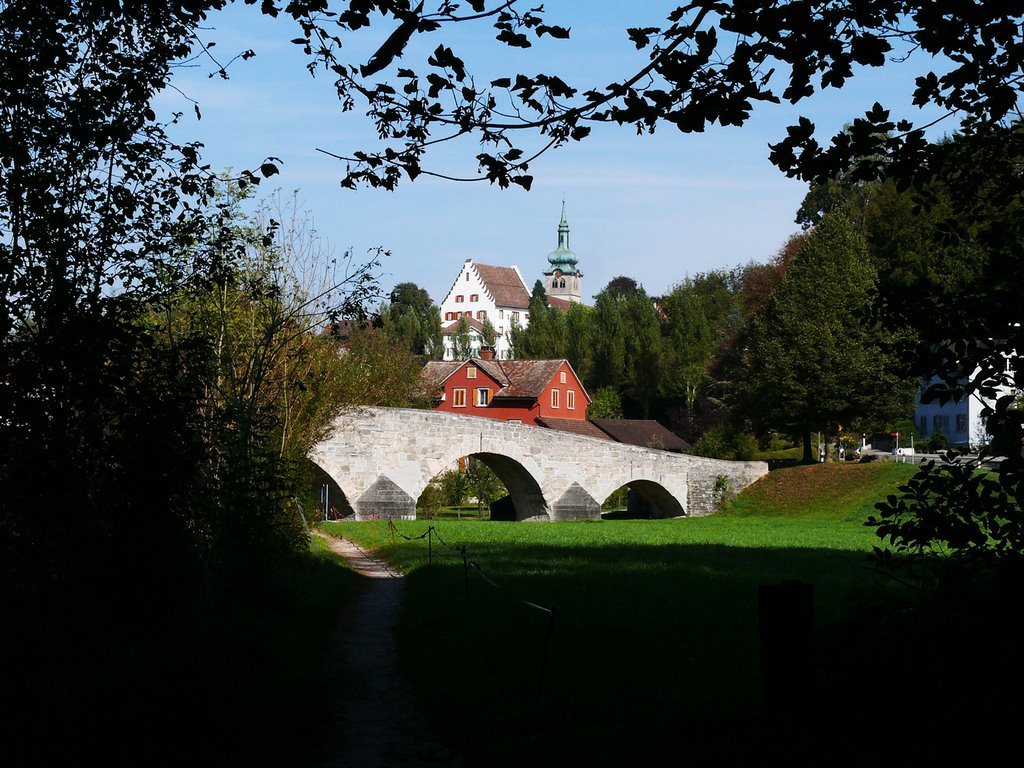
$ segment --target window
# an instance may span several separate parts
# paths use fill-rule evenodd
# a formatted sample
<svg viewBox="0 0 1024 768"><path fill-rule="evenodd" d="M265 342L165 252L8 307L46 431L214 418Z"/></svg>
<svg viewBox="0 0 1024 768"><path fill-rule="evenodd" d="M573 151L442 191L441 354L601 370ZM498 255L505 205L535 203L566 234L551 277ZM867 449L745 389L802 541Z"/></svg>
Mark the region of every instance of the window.
<svg viewBox="0 0 1024 768"><path fill-rule="evenodd" d="M479 297L478 294L474 294L470 295L470 300L471 302L475 302L479 301Z"/></svg>
<svg viewBox="0 0 1024 768"><path fill-rule="evenodd" d="M560 391L556 389L551 391L551 406L554 410L559 408L559 395Z"/></svg>
<svg viewBox="0 0 1024 768"><path fill-rule="evenodd" d="M468 270L465 274L465 280L468 281L470 276L468 272Z"/></svg>
<svg viewBox="0 0 1024 768"><path fill-rule="evenodd" d="M961 433L965 433L967 430L967 418L966 414L956 414L956 432Z"/></svg>
<svg viewBox="0 0 1024 768"><path fill-rule="evenodd" d="M455 295L455 302L458 303L463 303L464 301L464 295Z"/></svg>
<svg viewBox="0 0 1024 768"><path fill-rule="evenodd" d="M465 408L466 404L466 388L455 388L453 391L453 398L452 403L453 407Z"/></svg>
<svg viewBox="0 0 1024 768"><path fill-rule="evenodd" d="M504 331L503 326L498 326L497 331L498 336L502 336L504 335Z"/></svg>
<svg viewBox="0 0 1024 768"><path fill-rule="evenodd" d="M920 416L920 423L919 430L922 436L927 435L927 416Z"/></svg>
<svg viewBox="0 0 1024 768"><path fill-rule="evenodd" d="M479 310L477 313L477 318L478 320L482 320L486 319L487 314L485 310Z"/></svg>
<svg viewBox="0 0 1024 768"><path fill-rule="evenodd" d="M476 391L476 406L484 407L489 404L489 388L478 388Z"/></svg>
<svg viewBox="0 0 1024 768"><path fill-rule="evenodd" d="M445 321L449 321L454 319L454 313L448 311L445 315Z"/></svg>
<svg viewBox="0 0 1024 768"><path fill-rule="evenodd" d="M475 379L477 376L477 368L474 366L467 366L466 373L467 379Z"/></svg>
<svg viewBox="0 0 1024 768"><path fill-rule="evenodd" d="M513 323L518 323L519 321L519 312L512 312L512 318L511 318Z"/></svg>
<svg viewBox="0 0 1024 768"><path fill-rule="evenodd" d="M575 395L574 390L569 389L566 393L566 405L567 409L574 410L574 403Z"/></svg>
<svg viewBox="0 0 1024 768"><path fill-rule="evenodd" d="M522 424L522 420L520 419L510 419L509 418L508 423L517 424Z"/></svg>
<svg viewBox="0 0 1024 768"><path fill-rule="evenodd" d="M498 311L499 315L498 314L499 319L504 319L504 311L503 309L499 309Z"/></svg>
<svg viewBox="0 0 1024 768"><path fill-rule="evenodd" d="M566 372L561 370L560 375L560 383L564 384L565 382L566 384Z"/></svg>

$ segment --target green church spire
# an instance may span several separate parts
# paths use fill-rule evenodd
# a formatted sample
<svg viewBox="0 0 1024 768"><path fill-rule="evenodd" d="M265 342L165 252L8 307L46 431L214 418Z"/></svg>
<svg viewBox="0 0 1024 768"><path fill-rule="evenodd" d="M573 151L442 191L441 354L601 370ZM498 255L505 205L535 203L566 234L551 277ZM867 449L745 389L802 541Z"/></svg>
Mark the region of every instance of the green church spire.
<svg viewBox="0 0 1024 768"><path fill-rule="evenodd" d="M551 276L556 270L566 275L578 275L577 256L569 249L569 227L566 216L565 203L563 199L561 218L558 228L558 244L556 250L548 254L549 268L544 274Z"/></svg>

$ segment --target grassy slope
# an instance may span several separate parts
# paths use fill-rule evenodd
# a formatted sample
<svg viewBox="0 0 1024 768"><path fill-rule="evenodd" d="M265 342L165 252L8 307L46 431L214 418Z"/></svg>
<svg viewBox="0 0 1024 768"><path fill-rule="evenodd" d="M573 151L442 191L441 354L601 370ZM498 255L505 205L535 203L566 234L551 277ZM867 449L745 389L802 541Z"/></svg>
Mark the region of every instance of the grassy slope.
<svg viewBox="0 0 1024 768"><path fill-rule="evenodd" d="M894 492L915 473L915 466L892 462L877 462L862 464L833 462L777 470L743 492L720 512L726 516L841 520L863 522L874 510L874 504Z"/></svg>

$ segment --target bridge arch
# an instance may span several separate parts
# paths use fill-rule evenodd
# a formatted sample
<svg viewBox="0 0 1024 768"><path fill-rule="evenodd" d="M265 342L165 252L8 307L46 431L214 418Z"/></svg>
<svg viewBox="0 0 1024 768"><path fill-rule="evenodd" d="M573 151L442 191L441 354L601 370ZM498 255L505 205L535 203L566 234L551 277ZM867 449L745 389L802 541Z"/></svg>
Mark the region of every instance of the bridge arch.
<svg viewBox="0 0 1024 768"><path fill-rule="evenodd" d="M345 491L340 485L337 479L326 469L311 459L307 459L309 466L311 497L317 500L319 516L310 511L317 520L328 519L341 519L354 516L355 511L351 504ZM327 496L328 506L326 510L320 508L321 488L327 485Z"/></svg>
<svg viewBox="0 0 1024 768"><path fill-rule="evenodd" d="M628 507L628 518L653 518L660 519L686 516L686 509L677 497L659 482L652 480L639 478L628 481L606 495L602 501L602 509L605 500L613 494L623 489L629 490Z"/></svg>
<svg viewBox="0 0 1024 768"><path fill-rule="evenodd" d="M420 494L434 477L455 465L463 457L479 460L490 468L502 482L508 491L509 501L505 503L512 505L514 520L548 520L548 508L536 472L536 466L530 467L533 462L524 462L513 455L516 451L500 452L488 451L464 453L454 451L449 453L436 464L432 462L425 464L426 472L434 471L425 478L419 492Z"/></svg>

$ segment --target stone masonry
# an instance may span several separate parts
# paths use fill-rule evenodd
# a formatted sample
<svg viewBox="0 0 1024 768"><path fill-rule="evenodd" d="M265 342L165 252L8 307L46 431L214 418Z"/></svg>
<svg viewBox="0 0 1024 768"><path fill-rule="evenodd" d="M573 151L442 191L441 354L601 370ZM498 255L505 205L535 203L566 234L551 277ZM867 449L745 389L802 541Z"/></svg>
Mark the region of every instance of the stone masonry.
<svg viewBox="0 0 1024 768"><path fill-rule="evenodd" d="M455 465L460 457L471 456L482 460L501 478L509 492L518 520L555 520L600 519L601 502L621 486L628 485L650 504L658 517L710 515L726 495L737 492L768 472L765 462L731 462L683 455L483 418L423 410L364 408L344 413L335 423L332 435L314 448L310 458L338 484L358 519L415 518L415 501L432 478Z"/></svg>

